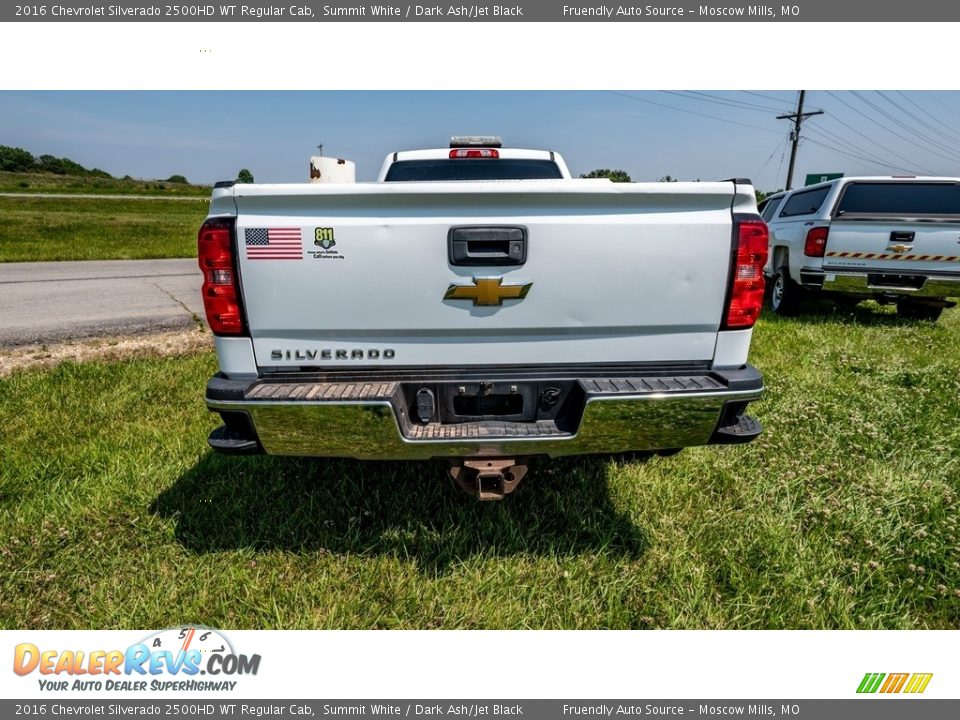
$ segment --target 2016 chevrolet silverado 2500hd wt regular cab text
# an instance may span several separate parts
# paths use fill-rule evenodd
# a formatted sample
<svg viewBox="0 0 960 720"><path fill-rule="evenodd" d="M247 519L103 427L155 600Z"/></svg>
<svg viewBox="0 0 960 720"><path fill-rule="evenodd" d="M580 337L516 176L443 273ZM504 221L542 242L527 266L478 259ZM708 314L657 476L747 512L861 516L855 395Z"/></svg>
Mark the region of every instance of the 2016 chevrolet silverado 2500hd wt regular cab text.
<svg viewBox="0 0 960 720"><path fill-rule="evenodd" d="M761 375L746 362L752 329L762 303L767 234L749 181L629 184L573 179L557 153L503 148L493 139L452 141L450 149L391 153L376 184L230 184L216 188L198 240L206 314L215 339L220 371L206 386L207 407L221 415L225 424L211 435L210 444L220 451L389 460L447 458L459 484L485 498L499 498L522 478L528 457L674 450L685 446L745 442L761 431L744 409L762 393Z"/></svg>
<svg viewBox="0 0 960 720"><path fill-rule="evenodd" d="M797 311L807 293L824 291L834 298L855 301L871 298L887 304L896 303L899 315L909 318L937 320L943 309L956 303L948 298L960 296L960 178L848 177L766 197L760 209L770 228L770 249L766 273L771 279L771 308L780 315Z"/></svg>

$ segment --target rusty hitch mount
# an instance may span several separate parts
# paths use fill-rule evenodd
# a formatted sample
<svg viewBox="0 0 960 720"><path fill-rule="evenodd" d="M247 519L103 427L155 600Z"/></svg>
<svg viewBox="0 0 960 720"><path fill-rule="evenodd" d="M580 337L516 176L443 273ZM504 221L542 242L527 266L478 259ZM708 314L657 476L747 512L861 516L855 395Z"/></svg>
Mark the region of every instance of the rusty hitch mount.
<svg viewBox="0 0 960 720"><path fill-rule="evenodd" d="M482 501L502 500L506 494L513 492L528 471L527 457L510 458L450 459L449 474L464 492L473 495Z"/></svg>

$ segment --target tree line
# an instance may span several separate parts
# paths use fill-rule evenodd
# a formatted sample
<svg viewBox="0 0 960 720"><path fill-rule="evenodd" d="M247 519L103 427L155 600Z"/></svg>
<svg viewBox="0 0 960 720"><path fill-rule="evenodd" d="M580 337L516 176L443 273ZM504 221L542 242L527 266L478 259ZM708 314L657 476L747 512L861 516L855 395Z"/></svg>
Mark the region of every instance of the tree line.
<svg viewBox="0 0 960 720"><path fill-rule="evenodd" d="M110 173L98 168L87 168L81 164L69 158L44 154L36 156L23 148L0 145L0 171L16 172L49 173L59 175L98 178L115 179ZM184 184L190 184L185 175L175 174L167 178L165 182ZM125 176L123 180L132 180L131 176Z"/></svg>
<svg viewBox="0 0 960 720"><path fill-rule="evenodd" d="M112 178L110 174L98 168L89 169L71 159L47 154L36 156L23 148L0 145L0 171L21 172L47 172L60 175L75 175L93 177Z"/></svg>

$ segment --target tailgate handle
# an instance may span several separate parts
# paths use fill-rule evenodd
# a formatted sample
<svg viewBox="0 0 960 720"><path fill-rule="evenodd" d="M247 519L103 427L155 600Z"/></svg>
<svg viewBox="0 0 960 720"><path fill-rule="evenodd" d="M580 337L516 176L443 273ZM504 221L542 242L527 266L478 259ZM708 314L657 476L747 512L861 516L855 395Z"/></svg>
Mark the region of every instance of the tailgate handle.
<svg viewBox="0 0 960 720"><path fill-rule="evenodd" d="M911 231L893 231L890 235L890 243L901 243L905 242L910 243L914 242L915 232Z"/></svg>
<svg viewBox="0 0 960 720"><path fill-rule="evenodd" d="M450 228L448 235L448 250L450 265L521 265L525 263L527 252L527 228L520 226L463 226Z"/></svg>

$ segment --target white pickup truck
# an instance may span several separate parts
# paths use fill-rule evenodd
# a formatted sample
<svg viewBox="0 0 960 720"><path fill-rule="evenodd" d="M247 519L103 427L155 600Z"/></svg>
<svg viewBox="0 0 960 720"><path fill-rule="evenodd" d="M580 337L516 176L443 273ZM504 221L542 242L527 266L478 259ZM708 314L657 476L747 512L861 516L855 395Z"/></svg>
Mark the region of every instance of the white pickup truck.
<svg viewBox="0 0 960 720"><path fill-rule="evenodd" d="M764 272L771 278L771 308L778 314L796 313L807 294L823 292L836 299L856 302L870 297L883 304L896 304L898 313L905 318L936 320L945 308L957 304L948 298L960 296L960 178L846 177L765 198L760 209L770 228L769 260Z"/></svg>
<svg viewBox="0 0 960 720"><path fill-rule="evenodd" d="M503 148L495 137L453 139L450 148L391 153L375 184L217 184L198 241L206 315L214 336L220 371L207 383L206 402L225 422L208 440L220 452L394 460L444 458L455 480L482 499L497 499L513 489L525 472L528 457L654 451L667 454L685 446L749 442L761 428L744 410L763 391L760 373L746 362L752 329L762 304L767 234L749 181L629 184L571 178L563 161L555 152Z"/></svg>

